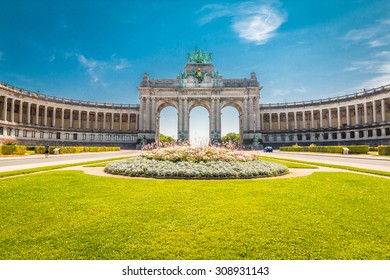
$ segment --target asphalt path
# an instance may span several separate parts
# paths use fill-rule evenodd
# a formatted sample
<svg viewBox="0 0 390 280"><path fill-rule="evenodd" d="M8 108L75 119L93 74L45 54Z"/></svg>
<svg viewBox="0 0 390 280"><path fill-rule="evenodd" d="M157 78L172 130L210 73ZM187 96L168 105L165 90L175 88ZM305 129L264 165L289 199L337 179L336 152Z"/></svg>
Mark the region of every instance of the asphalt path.
<svg viewBox="0 0 390 280"><path fill-rule="evenodd" d="M46 166L63 164L67 164L90 161L107 159L119 157L123 157L136 155L142 152L139 151L130 150L123 150L125 151L111 152L88 153L74 154L51 155L47 158L45 158L45 155L38 155L7 157L0 157L0 172L6 171L17 170Z"/></svg>
<svg viewBox="0 0 390 280"><path fill-rule="evenodd" d="M36 155L17 157L0 157L0 172L46 166L63 164L67 164L120 157L132 156L140 154L142 151L128 150L116 152L85 153L77 154L50 155L47 159L44 155ZM280 158L293 159L307 161L350 166L390 172L390 157L384 157L368 155L348 155L330 154L308 153L285 152L275 151L272 153L267 153L259 152L259 155Z"/></svg>
<svg viewBox="0 0 390 280"><path fill-rule="evenodd" d="M390 172L390 157L369 155L349 155L329 154L309 153L287 152L275 151L272 153L267 153L259 152L259 155L272 157L277 158L295 159L298 160L316 162L329 164L349 166L370 169Z"/></svg>

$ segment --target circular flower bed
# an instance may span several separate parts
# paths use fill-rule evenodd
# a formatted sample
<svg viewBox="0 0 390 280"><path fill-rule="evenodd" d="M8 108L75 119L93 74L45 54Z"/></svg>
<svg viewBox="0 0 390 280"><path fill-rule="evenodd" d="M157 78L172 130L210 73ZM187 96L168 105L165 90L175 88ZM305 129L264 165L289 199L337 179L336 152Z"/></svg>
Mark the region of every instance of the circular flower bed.
<svg viewBox="0 0 390 280"><path fill-rule="evenodd" d="M117 161L108 164L105 168L105 172L115 174L136 177L165 178L207 179L227 179L252 178L278 176L289 172L286 166L260 160L254 155L242 152L212 147L193 148L188 147L175 147L159 149L148 151L142 155L135 158Z"/></svg>

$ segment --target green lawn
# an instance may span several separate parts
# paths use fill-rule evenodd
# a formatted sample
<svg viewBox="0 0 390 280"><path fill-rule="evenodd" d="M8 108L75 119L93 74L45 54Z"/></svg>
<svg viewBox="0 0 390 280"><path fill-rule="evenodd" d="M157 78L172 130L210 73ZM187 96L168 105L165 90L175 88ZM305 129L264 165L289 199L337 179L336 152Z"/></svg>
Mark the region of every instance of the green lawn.
<svg viewBox="0 0 390 280"><path fill-rule="evenodd" d="M278 159L270 157L264 156L258 156L259 159L262 160L280 164L287 166L289 168L294 168L313 169L317 169L318 167L312 165L299 163L290 161L287 159Z"/></svg>
<svg viewBox="0 0 390 280"><path fill-rule="evenodd" d="M315 173L307 177L284 179L207 181L123 179L87 175L79 171L50 171L52 172L0 179L0 259L385 259L390 260L390 179L346 173Z"/></svg>

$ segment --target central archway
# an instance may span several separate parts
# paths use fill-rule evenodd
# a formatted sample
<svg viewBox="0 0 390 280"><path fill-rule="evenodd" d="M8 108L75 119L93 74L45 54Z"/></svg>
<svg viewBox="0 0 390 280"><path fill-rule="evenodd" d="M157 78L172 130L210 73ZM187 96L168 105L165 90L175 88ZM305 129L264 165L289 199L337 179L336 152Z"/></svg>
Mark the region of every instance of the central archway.
<svg viewBox="0 0 390 280"><path fill-rule="evenodd" d="M192 146L207 146L210 141L210 119L209 112L205 106L199 105L195 105L190 109L189 120L189 141Z"/></svg>

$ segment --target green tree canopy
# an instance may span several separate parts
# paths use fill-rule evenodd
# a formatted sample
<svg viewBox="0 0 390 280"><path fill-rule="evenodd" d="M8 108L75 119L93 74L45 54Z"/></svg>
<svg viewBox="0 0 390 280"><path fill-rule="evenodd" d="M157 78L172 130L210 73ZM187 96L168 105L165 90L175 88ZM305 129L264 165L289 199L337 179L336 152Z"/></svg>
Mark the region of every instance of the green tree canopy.
<svg viewBox="0 0 390 280"><path fill-rule="evenodd" d="M230 141L236 144L237 145L241 144L240 143L240 134L232 132L229 133L228 132L225 136L221 137L223 138L221 139L223 144L225 144L229 142Z"/></svg>
<svg viewBox="0 0 390 280"><path fill-rule="evenodd" d="M170 143L172 142L176 142L176 141L173 137L167 136L163 134L160 134L159 141L162 142L166 142Z"/></svg>

